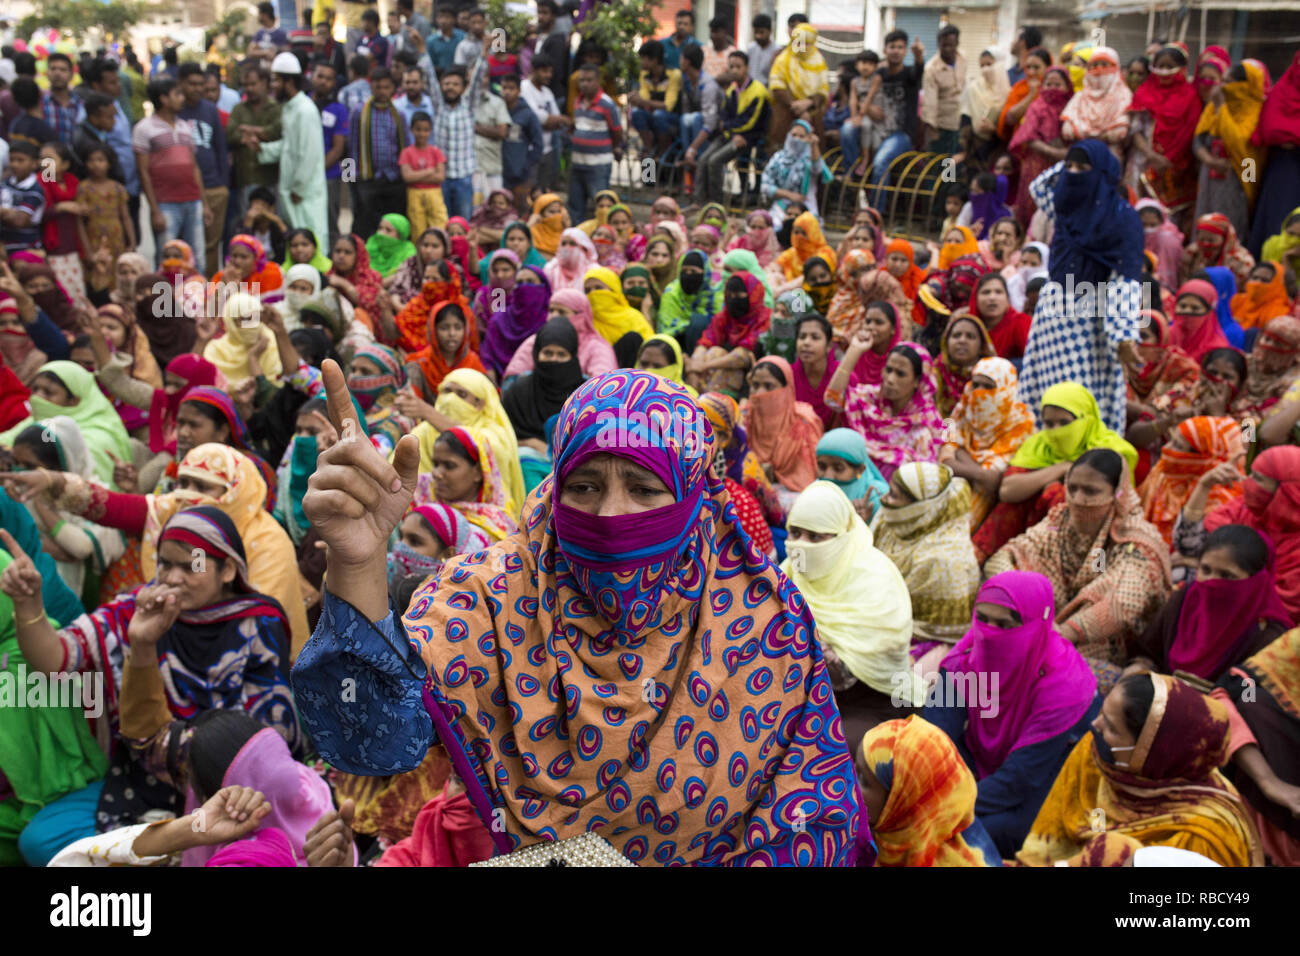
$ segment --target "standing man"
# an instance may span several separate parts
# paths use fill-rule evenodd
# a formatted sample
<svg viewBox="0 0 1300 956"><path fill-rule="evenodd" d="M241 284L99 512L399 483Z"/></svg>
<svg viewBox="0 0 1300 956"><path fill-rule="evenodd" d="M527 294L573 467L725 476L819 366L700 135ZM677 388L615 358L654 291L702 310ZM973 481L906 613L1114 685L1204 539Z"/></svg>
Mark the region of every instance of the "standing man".
<svg viewBox="0 0 1300 956"><path fill-rule="evenodd" d="M133 144L143 192L148 202L158 258L167 242L178 238L186 241L195 252L206 249L205 229L214 225L213 213L205 198L202 174L196 159L196 147L190 132L191 125L177 116L186 100L176 80L165 77L149 82L147 93L154 108L153 114L137 123L133 131Z"/></svg>
<svg viewBox="0 0 1300 956"><path fill-rule="evenodd" d="M455 65L464 67L471 86L477 84L486 90L487 84L486 29L486 16L483 10L475 8L468 12L468 32L457 48L455 56Z"/></svg>
<svg viewBox="0 0 1300 956"><path fill-rule="evenodd" d="M49 84L49 90L43 94L42 103L45 122L55 130L58 140L70 147L77 124L83 117L81 100L72 92L73 63L69 56L56 51L48 56L46 74Z"/></svg>
<svg viewBox="0 0 1300 956"><path fill-rule="evenodd" d="M9 124L24 112L15 99L13 93L13 82L23 78L35 81L37 72L36 60L33 54L26 52L16 52L13 57L15 76L6 89L0 91L0 136L7 139L9 134Z"/></svg>
<svg viewBox="0 0 1300 956"><path fill-rule="evenodd" d="M533 76L536 72L536 59L541 56L551 64L549 84L555 102L562 105L567 101L569 76L569 35L558 27L559 7L555 0L537 0L537 39L534 49ZM537 106L525 86L522 93L536 113ZM543 129L547 128L543 118Z"/></svg>
<svg viewBox="0 0 1300 956"><path fill-rule="evenodd" d="M414 29L419 36L422 45L430 38L431 26L428 19L414 10L414 0L398 0L397 7L404 19L407 29Z"/></svg>
<svg viewBox="0 0 1300 956"><path fill-rule="evenodd" d="M910 66L904 64L907 52L908 34L902 30L894 30L885 36L885 63L877 72L875 85L865 108L868 119L881 125L884 138L872 157L870 179L873 185L885 184L890 164L900 155L914 148L917 131L917 99L922 84L924 47L918 38L912 46L914 61ZM877 192L873 205L879 208L884 196Z"/></svg>
<svg viewBox="0 0 1300 956"><path fill-rule="evenodd" d="M573 122L560 108L552 88L554 72L553 64L546 55L535 55L532 61L530 76L521 83L521 95L538 118L543 132L543 150L538 172L537 184L544 191L553 191L559 179L559 164L565 130L572 129Z"/></svg>
<svg viewBox="0 0 1300 956"><path fill-rule="evenodd" d="M324 175L324 155L321 117L312 99L301 89L302 65L293 53L285 52L277 55L272 65L274 94L281 105L280 121L281 139L261 143L258 155L259 162L279 162L279 201L285 220L291 228L309 228L319 241L330 233L327 222L327 196ZM257 140L260 134L254 132L249 140Z"/></svg>
<svg viewBox="0 0 1300 956"><path fill-rule="evenodd" d="M766 88L768 83L771 67L777 53L777 49L772 38L772 19L769 15L760 13L752 19L753 40L748 47L748 75Z"/></svg>
<svg viewBox="0 0 1300 956"><path fill-rule="evenodd" d="M330 33L330 24L328 20L323 20L315 25L312 45L313 59L317 60L324 59L332 65L336 78L345 78L347 69L347 57L344 51L344 45L335 41Z"/></svg>
<svg viewBox="0 0 1300 956"><path fill-rule="evenodd" d="M710 42L703 47L704 54L703 68L706 73L720 83L724 83L729 69L728 61L730 54L737 49L734 43L732 22L726 16L716 16L709 22Z"/></svg>
<svg viewBox="0 0 1300 956"><path fill-rule="evenodd" d="M937 34L938 53L925 65L923 77L923 92L921 100L922 143L927 151L952 155L959 150L958 132L960 128L962 95L965 87L967 63L958 50L959 31L956 26L947 23Z"/></svg>
<svg viewBox="0 0 1300 956"><path fill-rule="evenodd" d="M203 179L205 204L212 210L212 227L205 230L206 248L194 250L196 258L206 263L206 274L211 275L220 270L222 261L221 250L222 231L229 197L229 159L224 129L216 106L203 95L206 78L202 65L188 61L178 69L184 104L178 114L180 119L189 123L196 150L196 157Z"/></svg>
<svg viewBox="0 0 1300 956"><path fill-rule="evenodd" d="M444 199L449 217L460 216L469 219L473 210L473 177L476 162L475 149L475 104L478 98L478 85L467 82L465 68L454 66L444 72L433 97L435 107L433 135L431 142L437 145L446 155L446 176L442 185Z"/></svg>
<svg viewBox="0 0 1300 956"><path fill-rule="evenodd" d="M695 46L683 51L681 60L683 80L682 92L681 141L683 146L685 163L692 171L698 154L704 150L705 146L718 132L723 102L723 93L718 83L703 67L705 53L701 47Z"/></svg>
<svg viewBox="0 0 1300 956"><path fill-rule="evenodd" d="M484 84L479 84L479 99L474 108L475 138L474 205L485 202L492 191L503 187L503 161L502 146L509 132L511 117L505 103Z"/></svg>
<svg viewBox="0 0 1300 956"><path fill-rule="evenodd" d="M509 74L501 78L500 85L503 100L510 120L506 138L501 145L502 161L502 185L512 192L516 209L526 218L530 186L535 182L543 151L543 135L540 121L521 95L521 81L517 74Z"/></svg>
<svg viewBox="0 0 1300 956"><path fill-rule="evenodd" d="M435 15L437 30L430 34L427 43L427 52L439 76L448 69L455 65L456 50L465 38L465 33L456 27L456 13L449 0L443 0L438 5Z"/></svg>
<svg viewBox="0 0 1300 956"><path fill-rule="evenodd" d="M1025 26L1020 29L1010 48L1012 63L1007 72L1010 85L1014 85L1025 76L1025 64L1030 51L1042 46L1042 34L1038 28L1031 26Z"/></svg>
<svg viewBox="0 0 1300 956"><path fill-rule="evenodd" d="M377 11L373 9L367 9L362 15L362 35L356 46L356 52L369 58L373 66L387 66L389 55L389 42L379 33L379 17Z"/></svg>
<svg viewBox="0 0 1300 956"><path fill-rule="evenodd" d="M219 110L228 116L242 99L239 91L228 86L224 81L220 66L216 64L208 64L208 73L216 78L218 85L218 93L215 102ZM238 78L238 66L232 62L229 67L229 76L233 79Z"/></svg>
<svg viewBox="0 0 1300 956"><path fill-rule="evenodd" d="M275 5L268 0L264 0L257 5L257 19L259 26L250 43L280 51L287 50L289 46L289 39L287 33L281 28L277 26Z"/></svg>
<svg viewBox="0 0 1300 956"><path fill-rule="evenodd" d="M719 125L718 134L698 156L694 196L695 204L724 201L724 183L727 164L735 157L748 154L759 144L766 133L771 114L770 97L765 87L749 75L749 64L746 54L737 50L728 57L730 86L725 96ZM695 162L700 143L698 137L686 154L687 163Z"/></svg>
<svg viewBox="0 0 1300 956"><path fill-rule="evenodd" d="M315 104L320 111L325 153L324 159L327 194L328 241L331 249L339 231L338 226L342 184L341 161L347 154L349 142L349 111L334 99L333 92L338 80L331 62L317 61L312 77L312 94ZM318 243L326 237L318 237Z"/></svg>
<svg viewBox="0 0 1300 956"><path fill-rule="evenodd" d="M574 124L568 202L571 221L575 224L587 220L587 206L597 192L608 188L613 161L621 159L623 133L617 105L601 88L599 66L587 61L578 68L578 93L573 112Z"/></svg>
<svg viewBox="0 0 1300 956"><path fill-rule="evenodd" d="M369 78L371 66L369 58L359 53L353 55L349 62L349 73L351 80L338 93L338 100L350 113L355 110L360 109L371 96L371 90Z"/></svg>
<svg viewBox="0 0 1300 956"><path fill-rule="evenodd" d="M402 93L393 100L394 105L401 113L409 131L412 117L419 111L432 115L433 108L431 99L424 91L424 75L418 67L409 66L403 68L401 76L402 82Z"/></svg>
<svg viewBox="0 0 1300 956"><path fill-rule="evenodd" d="M235 192L231 198L235 221L241 220L247 210L250 191L257 186L276 188L280 165L274 161L263 161L259 158L260 144L245 141L244 133L245 129L262 131L260 135L268 141L280 139L279 128L281 105L271 94L271 72L259 61L249 61L242 69L242 85L244 100L236 105L230 114L227 126L234 170Z"/></svg>
<svg viewBox="0 0 1300 956"><path fill-rule="evenodd" d="M356 162L356 180L353 190L354 233L367 238L375 232L382 216L392 213L404 215L406 207L406 190L400 174L399 154L409 141L405 120L392 102L395 86L391 73L385 68L379 67L370 72L371 97L361 108L352 112L349 118L350 155ZM317 144L321 141L321 132L317 131Z"/></svg>
<svg viewBox="0 0 1300 956"><path fill-rule="evenodd" d="M132 223L139 229L141 185L132 143L132 120L122 105L123 93L118 61L98 57L84 74L86 84L92 92L102 94L114 100L113 126L106 131L101 124L92 124L102 140L113 148L122 177L122 181L128 194L129 210Z"/></svg>
<svg viewBox="0 0 1300 956"><path fill-rule="evenodd" d="M663 48L663 58L665 66L670 69L676 70L680 69L680 53L689 45L698 45L695 35L696 26L695 15L691 10L685 9L678 12L675 17L675 30L673 34L661 41Z"/></svg>

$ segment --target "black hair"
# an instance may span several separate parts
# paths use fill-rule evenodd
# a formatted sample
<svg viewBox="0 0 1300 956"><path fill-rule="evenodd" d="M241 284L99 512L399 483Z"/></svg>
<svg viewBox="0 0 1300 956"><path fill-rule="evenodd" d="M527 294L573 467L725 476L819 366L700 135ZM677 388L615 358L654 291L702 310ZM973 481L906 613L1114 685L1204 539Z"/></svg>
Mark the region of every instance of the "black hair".
<svg viewBox="0 0 1300 956"><path fill-rule="evenodd" d="M559 8L555 1L556 0L537 0L536 6L539 11L542 9L546 9L557 17L559 16Z"/></svg>
<svg viewBox="0 0 1300 956"><path fill-rule="evenodd" d="M24 110L30 109L41 103L42 93L35 80L27 77L19 77L11 84L11 91L16 104Z"/></svg>
<svg viewBox="0 0 1300 956"><path fill-rule="evenodd" d="M102 82L104 73L115 73L119 72L119 66L116 62L108 60L102 57L97 57L81 71L83 82L92 87Z"/></svg>
<svg viewBox="0 0 1300 956"><path fill-rule="evenodd" d="M683 16L688 16L693 24L696 22L696 19L694 11L690 9L682 9L675 13L674 20Z"/></svg>
<svg viewBox="0 0 1300 956"><path fill-rule="evenodd" d="M533 57L530 66L530 72L540 70L546 68L554 69L554 63L550 57L540 54Z"/></svg>
<svg viewBox="0 0 1300 956"><path fill-rule="evenodd" d="M698 45L692 44L679 54L683 63L687 63L694 69L701 69L703 60L703 49Z"/></svg>
<svg viewBox="0 0 1300 956"><path fill-rule="evenodd" d="M317 239L313 230L303 227L297 227L289 231L286 235L284 240L286 251L292 241L300 236L304 236L310 240L319 252L319 244Z"/></svg>
<svg viewBox="0 0 1300 956"><path fill-rule="evenodd" d="M439 281L450 281L451 277L451 268L446 258L424 264L421 275L424 276L429 268L435 268Z"/></svg>
<svg viewBox="0 0 1300 956"><path fill-rule="evenodd" d="M275 5L267 0L263 0L257 4L257 14L268 16L275 20Z"/></svg>
<svg viewBox="0 0 1300 956"><path fill-rule="evenodd" d="M972 293L972 297L977 297L980 290L987 284L992 281L999 281L1003 286L1005 292L1010 293L1005 279L999 272L990 272L980 277L975 286Z"/></svg>
<svg viewBox="0 0 1300 956"><path fill-rule="evenodd" d="M662 63L664 60L664 51L663 44L657 40L649 40L641 45L638 51L638 56L642 58L648 59L656 63Z"/></svg>
<svg viewBox="0 0 1300 956"><path fill-rule="evenodd" d="M771 15L761 13L754 16L751 25L754 30L764 29L771 30L773 24Z"/></svg>
<svg viewBox="0 0 1300 956"><path fill-rule="evenodd" d="M898 312L896 307L890 302L883 300L875 300L868 303L864 312L873 309L883 312L896 329L898 326Z"/></svg>
<svg viewBox="0 0 1300 956"><path fill-rule="evenodd" d="M80 158L83 165L87 164L90 158L97 154L103 154L111 169L115 154L114 150L106 144L102 143L97 143L85 149Z"/></svg>
<svg viewBox="0 0 1300 956"><path fill-rule="evenodd" d="M940 28L937 34L937 39L941 40L947 36L960 37L960 29L951 23L949 23Z"/></svg>
<svg viewBox="0 0 1300 956"><path fill-rule="evenodd" d="M501 84L508 82L512 83L515 87L520 87L522 82L521 77L516 73L509 73L499 77L498 82Z"/></svg>
<svg viewBox="0 0 1300 956"><path fill-rule="evenodd" d="M204 71L202 65L196 62L188 62L180 64L178 68L177 79L184 80L191 76L198 75L203 75Z"/></svg>
<svg viewBox="0 0 1300 956"><path fill-rule="evenodd" d="M963 183L956 183L951 185L945 195L945 199L950 196L957 196L964 204L969 198L969 188Z"/></svg>
<svg viewBox="0 0 1300 956"><path fill-rule="evenodd" d="M410 11L413 11L414 7L413 0L398 0L397 5L399 9Z"/></svg>
<svg viewBox="0 0 1300 956"><path fill-rule="evenodd" d="M733 27L731 19L723 15L715 15L708 23L710 31L719 30L729 30Z"/></svg>
<svg viewBox="0 0 1300 956"><path fill-rule="evenodd" d="M160 106L162 99L173 91L177 85L177 81L169 77L162 77L155 80L150 81L147 87L147 96L156 109Z"/></svg>
<svg viewBox="0 0 1300 956"><path fill-rule="evenodd" d="M1241 63L1235 63L1228 71L1224 78L1224 82L1242 82L1246 80L1245 64Z"/></svg>
<svg viewBox="0 0 1300 956"><path fill-rule="evenodd" d="M175 45L170 45L165 47L162 54L164 63L169 66L176 65L178 61L178 51Z"/></svg>
<svg viewBox="0 0 1300 956"><path fill-rule="evenodd" d="M432 119L428 112L418 111L411 116L410 125L412 129L416 123L423 122L432 126Z"/></svg>
<svg viewBox="0 0 1300 956"><path fill-rule="evenodd" d="M459 440L451 432L441 432L435 442L435 446L440 446L453 452L456 456L474 466L478 468L479 462L474 460Z"/></svg>
<svg viewBox="0 0 1300 956"><path fill-rule="evenodd" d="M445 79L449 77L457 77L462 81L462 85L467 84L467 73L464 66L455 65L442 71L441 79Z"/></svg>
<svg viewBox="0 0 1300 956"><path fill-rule="evenodd" d="M919 381L923 371L923 363L919 354L911 345L905 344L899 344L890 350L890 355L898 354L907 358L912 366L914 373L914 377Z"/></svg>
<svg viewBox="0 0 1300 956"><path fill-rule="evenodd" d="M47 60L47 66L55 62L64 62L69 68L73 68L74 64L70 57L65 53L56 51L49 54Z"/></svg>
<svg viewBox="0 0 1300 956"><path fill-rule="evenodd" d="M376 83L382 80L387 80L395 83L392 73L387 67L379 66L372 70L369 77L372 87Z"/></svg>
<svg viewBox="0 0 1300 956"><path fill-rule="evenodd" d="M1070 472L1081 466L1087 466L1101 473L1113 489L1118 488L1123 472L1124 462L1119 453L1109 448L1099 447L1090 449L1079 456L1070 468Z"/></svg>
<svg viewBox="0 0 1300 956"><path fill-rule="evenodd" d="M1139 737L1144 727L1154 699L1154 681L1149 673L1135 673L1121 679L1116 686L1123 688L1124 703L1123 716L1126 728L1135 739Z"/></svg>
<svg viewBox="0 0 1300 956"><path fill-rule="evenodd" d="M1135 63L1140 63L1148 73L1150 70L1150 61L1145 55L1132 57L1125 66L1126 72Z"/></svg>
<svg viewBox="0 0 1300 956"><path fill-rule="evenodd" d="M1038 276L1028 281L1026 288L1026 295L1035 294L1039 293L1043 287L1050 279L1046 276Z"/></svg>
<svg viewBox="0 0 1300 956"><path fill-rule="evenodd" d="M985 193L994 193L997 187L997 175L989 171L984 171L977 175L974 182Z"/></svg>
<svg viewBox="0 0 1300 956"><path fill-rule="evenodd" d="M1019 32L1019 36L1024 42L1030 49L1042 46L1042 33L1039 28L1032 26L1024 26Z"/></svg>
<svg viewBox="0 0 1300 956"><path fill-rule="evenodd" d="M20 154L34 159L39 159L39 147L28 141L20 139L14 139L10 144L10 155Z"/></svg>
<svg viewBox="0 0 1300 956"><path fill-rule="evenodd" d="M248 201L260 200L274 207L276 200L276 194L270 187L263 185L258 185L249 190Z"/></svg>
<svg viewBox="0 0 1300 956"><path fill-rule="evenodd" d="M368 76L370 68L370 59L363 54L354 54L348 62L349 71L360 78Z"/></svg>
<svg viewBox="0 0 1300 956"><path fill-rule="evenodd" d="M37 62L35 56L29 52L18 52L13 55L12 59L15 67L15 75L19 77L35 77L37 73Z"/></svg>
<svg viewBox="0 0 1300 956"><path fill-rule="evenodd" d="M89 90L84 94L82 98L85 110L87 114L95 113L105 108L109 108L114 106L116 101L108 95L93 90Z"/></svg>
<svg viewBox="0 0 1300 956"><path fill-rule="evenodd" d="M73 394L61 377L57 373L47 370L38 373L36 377L39 378L43 377L51 380L71 396ZM87 345L90 345L88 340Z"/></svg>
<svg viewBox="0 0 1300 956"><path fill-rule="evenodd" d="M855 56L855 63L860 62L879 63L879 55L873 51L864 49Z"/></svg>
<svg viewBox="0 0 1300 956"><path fill-rule="evenodd" d="M320 67L325 67L330 69L336 77L338 72L335 63L329 58L323 55L319 55L312 58L310 66L313 70Z"/></svg>
<svg viewBox="0 0 1300 956"><path fill-rule="evenodd" d="M737 58L743 61L748 67L749 61L748 54L744 51L737 49L732 51L728 54L728 58Z"/></svg>
<svg viewBox="0 0 1300 956"><path fill-rule="evenodd" d="M46 440L46 432L47 426L39 424L33 424L22 430L13 440L14 447L21 445L31 448L42 468L57 471L64 471L64 466L60 459L57 442Z"/></svg>
<svg viewBox="0 0 1300 956"><path fill-rule="evenodd" d="M302 405L297 408L296 416L300 416L308 414L320 414L328 419L328 403L324 398L320 397L308 398Z"/></svg>
<svg viewBox="0 0 1300 956"><path fill-rule="evenodd" d="M1201 551L1202 555L1212 550L1223 548L1229 550L1232 555L1232 560L1250 577L1267 567L1269 558L1268 545L1257 531L1245 525L1230 524L1219 527L1208 536Z"/></svg>
<svg viewBox="0 0 1300 956"><path fill-rule="evenodd" d="M458 318L468 329L468 320L463 308L457 304L453 303L447 303L437 310L434 316L434 323L436 328L438 321L446 316Z"/></svg>
<svg viewBox="0 0 1300 956"><path fill-rule="evenodd" d="M883 45L887 46L892 43L901 40L905 45L909 38L907 32L901 29L895 29L886 34Z"/></svg>
<svg viewBox="0 0 1300 956"><path fill-rule="evenodd" d="M1244 355L1235 349L1227 347L1220 347L1211 350L1204 355L1201 361L1201 366L1204 370L1212 363L1222 360L1228 361L1238 373L1239 382L1244 382L1247 375L1247 363Z"/></svg>
<svg viewBox="0 0 1300 956"><path fill-rule="evenodd" d="M181 406L191 408L217 426L226 428L227 434L226 441L231 441L235 437L229 421L221 410L215 406L204 401L196 399L181 402Z"/></svg>
<svg viewBox="0 0 1300 956"><path fill-rule="evenodd" d="M270 69L259 60L250 60L240 65L239 72L241 79L248 73L256 74L263 82L269 83L272 75ZM324 60L326 65L331 65L328 60Z"/></svg>
<svg viewBox="0 0 1300 956"><path fill-rule="evenodd" d="M1052 53L1044 48L1040 47L1035 47L1029 51L1028 56L1036 58L1043 62L1045 66L1051 67L1053 63Z"/></svg>
<svg viewBox="0 0 1300 956"><path fill-rule="evenodd" d="M647 349L653 348L659 350L664 360L668 364L674 364L675 357L667 343L662 340L652 340L648 339L642 343L637 358L639 364Z"/></svg>
<svg viewBox="0 0 1300 956"><path fill-rule="evenodd" d="M755 372L761 366L778 381L782 388L789 384L783 371L776 363L760 359L755 366Z"/></svg>
<svg viewBox="0 0 1300 956"><path fill-rule="evenodd" d="M268 727L241 710L223 709L210 709L199 714L192 722L193 730L188 753L189 782L200 805L222 789L226 772L242 748L258 733Z"/></svg>
<svg viewBox="0 0 1300 956"><path fill-rule="evenodd" d="M364 22L373 22L377 26L379 22L379 17L377 11L373 9L368 9L362 12L361 19Z"/></svg>
<svg viewBox="0 0 1300 956"><path fill-rule="evenodd" d="M787 27L791 32L798 25L810 22L808 16L803 13L797 12L790 15L787 19Z"/></svg>
<svg viewBox="0 0 1300 956"><path fill-rule="evenodd" d="M333 350L328 338L319 329L312 327L300 327L289 334L289 339L295 350L309 365L315 368L319 368L324 359L331 356ZM313 399L299 408L299 414L310 403Z"/></svg>
<svg viewBox="0 0 1300 956"><path fill-rule="evenodd" d="M57 140L51 140L42 144L41 149L47 148L51 150L61 159L70 165L75 163L76 159L70 147L64 142Z"/></svg>
<svg viewBox="0 0 1300 956"><path fill-rule="evenodd" d="M833 332L832 327L828 320L820 314L815 312L804 313L796 317L796 337L797 337L803 325L810 322L816 323L819 327L823 335L828 342L832 341Z"/></svg>
<svg viewBox="0 0 1300 956"><path fill-rule="evenodd" d="M804 263L802 271L804 278L807 279L812 269L819 264L828 269L831 273L832 277L834 276L834 270L823 256L810 256Z"/></svg>

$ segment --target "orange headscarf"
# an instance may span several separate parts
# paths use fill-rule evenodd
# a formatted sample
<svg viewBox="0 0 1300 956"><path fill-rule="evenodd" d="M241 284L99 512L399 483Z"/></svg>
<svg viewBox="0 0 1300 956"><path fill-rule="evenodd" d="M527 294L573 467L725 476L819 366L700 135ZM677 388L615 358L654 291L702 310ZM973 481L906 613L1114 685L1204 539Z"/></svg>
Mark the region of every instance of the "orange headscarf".
<svg viewBox="0 0 1300 956"><path fill-rule="evenodd" d="M533 206L533 213L538 219L529 227L534 247L540 252L550 256L555 255L558 250L562 233L564 229L563 214L547 217L543 216L543 210L552 203L563 203L562 199L554 193L545 193L537 198Z"/></svg>
<svg viewBox="0 0 1300 956"><path fill-rule="evenodd" d="M804 236L795 235L792 228L792 246L777 257L777 262L781 268L785 279L790 280L802 277L804 264L806 260L815 256L823 258L833 271L838 263L834 252L826 241L819 221L811 212L805 211L794 220L794 227L803 230Z"/></svg>
<svg viewBox="0 0 1300 956"><path fill-rule="evenodd" d="M1179 451L1166 444L1162 450L1160 458L1139 489L1146 519L1158 529L1166 542L1172 544L1172 532L1178 515L1202 475L1221 463L1235 463L1244 476L1245 447L1240 426L1233 418L1198 416L1183 421L1179 426L1179 434L1192 448L1187 451ZM1207 511L1242 496L1240 485L1215 484L1210 490Z"/></svg>
<svg viewBox="0 0 1300 956"><path fill-rule="evenodd" d="M771 465L775 479L787 489L796 492L802 491L817 478L816 459L816 446L823 432L823 424L812 407L805 403L796 401L793 370L787 361L780 357L770 356L760 360L756 365L775 366L786 385L773 391L752 394L743 407L744 423L748 434L750 447L762 463Z"/></svg>
<svg viewBox="0 0 1300 956"><path fill-rule="evenodd" d="M1272 318L1290 313L1292 302L1286 291L1283 270L1277 263L1259 263L1272 267L1274 277L1268 282L1247 281L1245 290L1234 295L1230 303L1231 314L1244 329L1263 327Z"/></svg>
<svg viewBox="0 0 1300 956"><path fill-rule="evenodd" d="M886 247L886 257L891 253L897 252L905 256L909 263L908 268L902 277L897 277L900 284L909 302L915 302L918 291L926 276L925 271L915 265L914 250L911 243L902 239L893 239ZM885 268L883 261L880 268Z"/></svg>
<svg viewBox="0 0 1300 956"><path fill-rule="evenodd" d="M410 356L409 360L418 363L426 383L425 392L427 398L436 397L441 382L453 370L464 368L487 374L471 340L471 331L474 327L473 315L465 299L461 297L457 299L426 304L428 346ZM459 306L466 317L467 330L461 346L452 363L446 361L438 345L435 332L437 315L446 307L452 305ZM407 306L424 301L423 295Z"/></svg>
<svg viewBox="0 0 1300 956"><path fill-rule="evenodd" d="M979 255L978 243L971 229L965 226L958 225L951 228L943 238L945 242L940 246L939 269L946 270L958 259L965 256ZM953 230L959 231L963 237L963 241L958 244L950 244L946 240Z"/></svg>

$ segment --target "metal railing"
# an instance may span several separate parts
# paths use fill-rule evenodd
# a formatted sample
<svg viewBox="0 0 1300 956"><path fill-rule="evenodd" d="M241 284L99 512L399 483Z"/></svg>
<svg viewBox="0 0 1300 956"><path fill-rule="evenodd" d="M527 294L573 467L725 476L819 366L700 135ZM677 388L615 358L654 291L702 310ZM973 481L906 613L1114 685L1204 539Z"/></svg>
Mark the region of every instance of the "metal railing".
<svg viewBox="0 0 1300 956"><path fill-rule="evenodd" d="M818 198L824 226L834 229L849 229L859 209L872 205L880 212L887 234L922 242L940 226L943 217L940 196L949 154L910 151L901 154L890 163L886 185L871 185L872 166L868 166L861 176L855 177L844 168L841 150L836 146L823 157L835 178L824 185Z"/></svg>

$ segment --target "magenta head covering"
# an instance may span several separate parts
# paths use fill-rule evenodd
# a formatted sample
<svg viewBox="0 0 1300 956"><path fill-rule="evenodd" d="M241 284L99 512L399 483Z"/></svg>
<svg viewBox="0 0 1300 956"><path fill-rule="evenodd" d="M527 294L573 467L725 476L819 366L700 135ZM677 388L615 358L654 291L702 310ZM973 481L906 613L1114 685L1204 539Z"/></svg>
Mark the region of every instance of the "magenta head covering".
<svg viewBox="0 0 1300 956"><path fill-rule="evenodd" d="M271 804L273 810L264 818L262 830L273 827L283 832L288 839L297 865L305 865L304 843L307 833L323 815L334 808L329 786L321 776L306 766L294 760L284 739L277 730L268 727L254 734L243 746L227 768L221 786L246 786L261 792ZM219 847L203 846L183 851L183 867L203 867L217 854ZM199 804L192 788L187 793L186 813L194 812Z"/></svg>
<svg viewBox="0 0 1300 956"><path fill-rule="evenodd" d="M257 830L248 837L228 844L218 850L206 863L205 867L293 867L297 865L292 845L284 832L274 827L266 827Z"/></svg>
<svg viewBox="0 0 1300 956"><path fill-rule="evenodd" d="M991 577L980 589L975 604L994 604L1015 611L1023 623L1004 629L973 619L971 628L940 666L951 675L969 674L987 681L991 703L983 708L983 701L967 703L968 721L965 739L980 780L997 771L1012 751L1055 737L1074 726L1088 711L1097 693L1096 677L1078 650L1055 629L1053 592L1050 581L1041 574L1011 570ZM953 687L969 685L954 681ZM937 689L947 693L948 685Z"/></svg>

